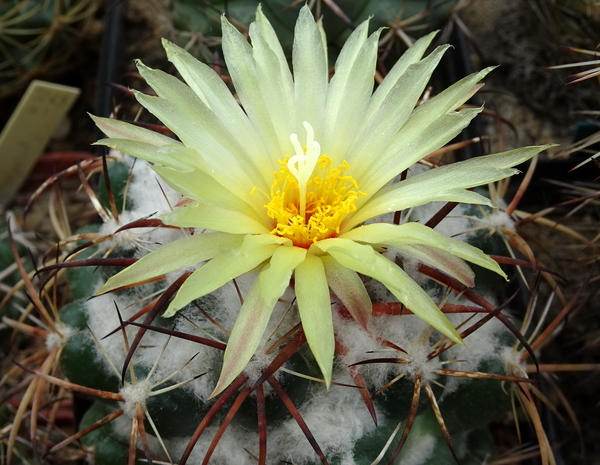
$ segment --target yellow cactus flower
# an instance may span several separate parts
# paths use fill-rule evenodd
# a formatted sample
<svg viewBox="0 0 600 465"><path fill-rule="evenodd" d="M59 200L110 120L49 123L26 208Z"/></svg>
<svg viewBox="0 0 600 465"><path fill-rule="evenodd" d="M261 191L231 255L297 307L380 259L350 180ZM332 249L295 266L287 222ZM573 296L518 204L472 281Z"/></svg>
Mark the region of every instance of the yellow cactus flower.
<svg viewBox="0 0 600 465"><path fill-rule="evenodd" d="M476 248L418 224L363 223L380 215L440 200L491 205L488 199L468 189L513 175L516 166L540 152L544 147L528 147L444 166L398 181L398 174L454 138L482 109L458 108L474 94L490 68L466 77L421 105L416 105L447 46L442 46L422 58L434 34L421 38L405 53L373 93L379 30L368 36L368 21L363 22L348 38L335 64L335 74L329 80L326 39L322 26L305 6L300 12L295 28L291 71L276 34L259 7L249 31L252 45L223 17L223 53L240 103L213 70L170 42L162 41L168 56L186 82L138 63L139 72L158 95L152 96L134 92L139 102L171 129L180 141L116 120L94 118L108 138L97 142L148 161L166 183L191 200L160 217L167 225L211 230L166 244L108 280L100 294L204 262L183 284L164 315L168 316L244 273L260 270L243 303L225 351L223 368L214 394L220 392L241 373L257 349L276 302L293 282L300 318L310 348L328 386L331 380L334 352L334 331L331 306L331 291L364 328L369 324L372 304L359 274L379 280L410 310L452 340L461 342L456 330L424 290L399 267L380 253L383 248L396 247L472 286L473 273L463 259L503 275L497 263Z"/></svg>

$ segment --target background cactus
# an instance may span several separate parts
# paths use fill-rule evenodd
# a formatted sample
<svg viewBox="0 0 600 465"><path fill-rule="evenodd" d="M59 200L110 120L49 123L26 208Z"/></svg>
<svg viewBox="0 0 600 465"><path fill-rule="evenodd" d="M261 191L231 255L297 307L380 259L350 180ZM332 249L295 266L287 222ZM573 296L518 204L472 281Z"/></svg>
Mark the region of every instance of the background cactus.
<svg viewBox="0 0 600 465"><path fill-rule="evenodd" d="M341 45L349 34L350 30L371 16L374 27L389 27L391 36L396 35L411 42L410 36L419 37L429 30L433 29L446 21L454 4L440 0L412 0L407 2L362 0L343 0L335 2L320 0L314 3L316 16L323 16L323 21L329 41ZM266 15L272 22L284 47L292 48L293 30L297 17L298 3L293 8L287 0L271 0L263 2L243 0L202 4L189 0L177 0L172 3L174 28L181 33L195 33L203 37L220 37L220 25L219 12L225 12L241 24L248 24L253 21L255 11L260 2Z"/></svg>
<svg viewBox="0 0 600 465"><path fill-rule="evenodd" d="M31 80L37 77L48 78L64 72L70 65L69 61L81 40L89 33L89 24L99 4L98 0L5 0L0 6L0 99L23 89Z"/></svg>

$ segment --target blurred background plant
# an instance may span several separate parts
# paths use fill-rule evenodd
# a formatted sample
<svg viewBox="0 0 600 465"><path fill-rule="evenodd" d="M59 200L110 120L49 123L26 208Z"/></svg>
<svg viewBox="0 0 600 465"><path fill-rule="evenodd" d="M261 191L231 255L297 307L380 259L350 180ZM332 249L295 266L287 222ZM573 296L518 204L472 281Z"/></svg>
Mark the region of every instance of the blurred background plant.
<svg viewBox="0 0 600 465"><path fill-rule="evenodd" d="M51 79L68 71L73 65L71 58L77 51L88 35L91 21L100 3L99 0L4 0L0 5L0 99L21 91L35 78Z"/></svg>

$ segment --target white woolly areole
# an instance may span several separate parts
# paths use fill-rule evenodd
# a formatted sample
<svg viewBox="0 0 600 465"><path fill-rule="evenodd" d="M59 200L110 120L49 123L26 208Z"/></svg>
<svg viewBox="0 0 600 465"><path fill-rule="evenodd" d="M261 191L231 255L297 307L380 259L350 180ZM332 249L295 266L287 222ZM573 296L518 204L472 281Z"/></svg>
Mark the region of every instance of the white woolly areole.
<svg viewBox="0 0 600 465"><path fill-rule="evenodd" d="M128 159L131 160L131 157L118 150L114 149L110 148L112 149L109 149L109 157L113 158L116 161L124 161Z"/></svg>
<svg viewBox="0 0 600 465"><path fill-rule="evenodd" d="M407 353L406 358L411 362L404 366L407 373L413 380L420 374L423 383L428 383L436 379L438 376L434 371L442 367L439 358L428 359L428 356L433 350L427 341L421 341L415 338L405 347L403 347Z"/></svg>
<svg viewBox="0 0 600 465"><path fill-rule="evenodd" d="M497 210L489 213L480 220L480 224L483 228L487 229L492 232L496 233L496 232L500 233L504 228L510 230L508 231L516 232L514 222L509 215L508 215L503 211Z"/></svg>
<svg viewBox="0 0 600 465"><path fill-rule="evenodd" d="M115 234L118 229L131 222L153 215L170 212L173 207L181 200L182 196L165 184L155 172L145 163L137 162L133 168L131 178L126 196L132 205L131 210L120 212L118 221L113 219L103 224L99 231L102 236L113 236L99 244L100 251L105 251L116 245L126 250L141 250L140 257L162 245L171 242L176 239L183 237L183 233L179 229L163 228L137 228L125 230ZM127 156L121 161L130 165L134 162L131 157Z"/></svg>
<svg viewBox="0 0 600 465"><path fill-rule="evenodd" d="M116 309L118 307L124 321L133 316L141 307L140 305L131 305L138 299L140 290L137 290L132 296L113 293L99 296L86 301L85 305L88 326L115 366L119 367L123 365L127 352L123 340L122 330L117 331L113 334L105 338L110 333L119 328L121 324ZM132 326L126 326L125 331L129 340L132 341L139 328ZM108 361L103 353L98 349L97 354L98 359L102 360L107 371L112 371Z"/></svg>
<svg viewBox="0 0 600 465"><path fill-rule="evenodd" d="M148 164L138 160L133 169L133 176L128 191L128 195L133 204L132 211L151 213L156 212L160 214L168 212L182 199L182 195L166 184L151 168Z"/></svg>
<svg viewBox="0 0 600 465"><path fill-rule="evenodd" d="M513 375L527 377L527 363L521 359L522 353L521 351L517 351L512 347L503 347L499 354L499 358L503 363L508 373Z"/></svg>
<svg viewBox="0 0 600 465"><path fill-rule="evenodd" d="M318 443L326 455L337 454L346 455L345 465L355 465L352 455L352 451L356 441L366 434L374 430L375 426L371 417L357 389L341 386L332 386L329 391L322 388L317 391L310 400L300 408L300 412ZM277 428L269 432L269 442L273 459L286 460L295 464L301 464L309 462L318 463L318 459L312 448L307 444L306 439L300 428L294 420L290 418ZM354 384L353 380L345 373L337 371L334 375L334 380L341 383ZM268 463L280 463L275 460Z"/></svg>
<svg viewBox="0 0 600 465"><path fill-rule="evenodd" d="M336 334L348 352L342 359L348 365L364 360L371 360L381 358L397 358L406 360L410 363L371 363L360 366L360 372L369 386L379 389L394 377L403 372L413 380L418 373L424 382L433 381L437 376L434 371L441 367L441 362L436 358L428 361L427 356L432 350L428 339L423 337L424 331L428 331L429 325L415 315L374 316L369 327L369 332L364 331L356 322L340 317L335 318ZM378 342L372 335L376 335L393 343L405 350L405 353L394 350Z"/></svg>
<svg viewBox="0 0 600 465"><path fill-rule="evenodd" d="M258 443L255 432L251 432L232 423L225 431L216 447L209 463L213 465L256 465L256 458L258 455ZM188 460L189 464L201 464L208 449L220 425L216 424L212 424L206 428L205 432L201 435L192 452ZM182 438L168 441L167 446L170 452L173 457L181 457L189 442L189 438ZM267 460L268 465L280 463L279 461L271 461ZM269 435L269 449L271 449L271 438Z"/></svg>
<svg viewBox="0 0 600 465"><path fill-rule="evenodd" d="M60 333L56 332L50 332L46 337L46 349L50 350L56 347L61 347L78 331L66 325L60 328Z"/></svg>
<svg viewBox="0 0 600 465"><path fill-rule="evenodd" d="M142 380L130 384L126 384L120 389L119 394L123 396L124 402L120 403L121 406L126 414L132 417L136 415L136 405L140 403L143 408L151 392L151 386L148 380Z"/></svg>
<svg viewBox="0 0 600 465"><path fill-rule="evenodd" d="M109 236L109 238L99 244L99 249L102 251L118 246L126 250L136 248L144 242L148 242L151 232L157 228L133 228L117 232L120 228L136 220L141 218L131 211L124 211L119 214L119 220L113 218L102 225L99 230L100 236Z"/></svg>
<svg viewBox="0 0 600 465"><path fill-rule="evenodd" d="M406 444L401 453L401 465L420 465L426 462L433 454L436 450L436 439L433 435L427 434L423 434L419 435L413 434L413 437L409 436Z"/></svg>
<svg viewBox="0 0 600 465"><path fill-rule="evenodd" d="M260 344L251 360L244 369L243 372L248 378L246 385L249 386L253 386L257 380L261 377L264 372L268 367L279 352L275 351L270 354L267 354L265 344ZM280 372L275 373L275 378L280 377ZM268 385L264 386L268 388Z"/></svg>
<svg viewBox="0 0 600 465"><path fill-rule="evenodd" d="M458 360L458 362L444 365L444 367L449 369L467 371L477 371L480 364L487 360L502 360L502 355L505 353L506 347L500 344L500 337L509 333L508 329L497 318L493 318L463 340L466 346L456 345L446 351L445 358L449 360ZM456 390L462 384L466 382L471 382L468 378L454 377L447 377L445 383L448 388ZM456 314L452 315L447 315L450 321L456 326L469 318L472 314ZM473 325L486 315L478 314L469 320L467 327ZM449 391L444 391L440 399L442 399L449 395ZM493 301L488 295L488 300Z"/></svg>

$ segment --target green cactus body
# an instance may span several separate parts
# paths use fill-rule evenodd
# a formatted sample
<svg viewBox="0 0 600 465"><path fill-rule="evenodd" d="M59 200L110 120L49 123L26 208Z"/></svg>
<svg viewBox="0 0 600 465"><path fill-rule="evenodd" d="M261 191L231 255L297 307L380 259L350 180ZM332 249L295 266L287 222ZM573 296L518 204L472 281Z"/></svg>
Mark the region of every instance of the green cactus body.
<svg viewBox="0 0 600 465"><path fill-rule="evenodd" d="M120 384L119 377L107 367L97 353L96 344L93 338L89 333L82 331L70 337L61 352L60 363L61 368L65 376L72 382L87 387L113 392L117 392Z"/></svg>
<svg viewBox="0 0 600 465"><path fill-rule="evenodd" d="M129 179L129 175L131 171L131 166L127 163L117 161L108 164L108 176L110 180L111 190L114 196L114 201L118 212L132 208L131 201L125 201L125 195ZM98 183L97 195L101 204L107 211L111 211L111 207L106 183L105 176L101 176Z"/></svg>
<svg viewBox="0 0 600 465"><path fill-rule="evenodd" d="M82 443L86 449L90 452L96 465L123 465L127 464L128 455L127 438L118 435L113 424L109 423L82 437ZM79 429L82 430L117 410L113 405L102 402L94 402L82 418Z"/></svg>

